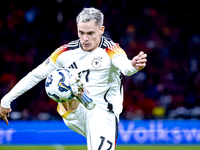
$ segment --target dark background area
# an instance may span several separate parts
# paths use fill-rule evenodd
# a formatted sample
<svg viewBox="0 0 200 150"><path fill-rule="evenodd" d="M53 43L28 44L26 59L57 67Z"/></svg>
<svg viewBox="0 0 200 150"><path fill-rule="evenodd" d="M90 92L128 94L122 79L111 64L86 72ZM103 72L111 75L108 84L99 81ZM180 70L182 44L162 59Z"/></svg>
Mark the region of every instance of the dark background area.
<svg viewBox="0 0 200 150"><path fill-rule="evenodd" d="M148 54L148 62L146 68L131 77L123 77L122 82L124 86L124 108L120 118L125 119L200 119L200 73L199 69L200 47L200 23L199 19L200 13L200 0L142 0L138 1L118 0L113 1L109 0L48 0L25 0L9 1L0 1L0 62L1 66L0 73L0 98L4 96L15 84L29 72L45 60L54 50L60 46L78 38L76 28L76 17L81 10L85 7L94 7L100 9L104 14L105 19L104 22L106 29L104 36L109 37L124 49L130 60L142 50ZM12 102L12 108L11 119L34 120L42 120L61 119L56 110L56 102L48 98L44 89L44 80L32 89Z"/></svg>

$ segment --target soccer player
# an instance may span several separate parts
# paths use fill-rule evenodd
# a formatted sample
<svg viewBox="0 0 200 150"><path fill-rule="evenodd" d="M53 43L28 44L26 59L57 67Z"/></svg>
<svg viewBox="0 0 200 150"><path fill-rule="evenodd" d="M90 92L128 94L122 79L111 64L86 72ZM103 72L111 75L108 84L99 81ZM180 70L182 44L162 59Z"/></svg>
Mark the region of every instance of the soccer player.
<svg viewBox="0 0 200 150"><path fill-rule="evenodd" d="M53 52L43 63L33 70L16 84L14 88L1 99L0 116L8 124L7 118L11 112L10 103L19 96L34 86L39 82L47 77L49 73L58 68L65 68L70 70L70 72L77 72L80 78L96 105L94 109L90 110L86 109L79 101L73 100L63 103L59 103L57 110L62 117L66 125L73 130L87 138L87 146L88 150L114 150L115 148L118 130L119 116L122 110L123 96L123 91L121 83L120 73L129 76L134 74L146 66L147 58L146 60L147 54L141 51L140 53L131 60L128 59L124 50L116 43L115 43L110 39L102 36L105 28L103 25L103 15L101 11L94 8L84 8L79 14L76 19L77 25L77 30L79 39L71 42L62 46Z"/></svg>

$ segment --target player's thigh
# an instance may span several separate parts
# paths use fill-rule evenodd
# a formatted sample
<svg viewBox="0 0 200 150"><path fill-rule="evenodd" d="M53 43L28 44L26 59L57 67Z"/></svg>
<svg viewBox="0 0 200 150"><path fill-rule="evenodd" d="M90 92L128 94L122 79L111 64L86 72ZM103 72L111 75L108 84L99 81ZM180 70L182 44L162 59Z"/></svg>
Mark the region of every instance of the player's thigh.
<svg viewBox="0 0 200 150"><path fill-rule="evenodd" d="M114 113L109 112L105 111L98 111L100 112L96 112L92 117L89 123L89 132L87 136L88 148L88 150L92 149L101 150L113 150L115 149L115 145L118 128L118 126L116 118L114 114Z"/></svg>
<svg viewBox="0 0 200 150"><path fill-rule="evenodd" d="M74 131L86 137L86 127L85 125L86 121L87 111L83 106L81 103L76 110L71 112L70 113L66 118L63 118L64 121L67 126Z"/></svg>

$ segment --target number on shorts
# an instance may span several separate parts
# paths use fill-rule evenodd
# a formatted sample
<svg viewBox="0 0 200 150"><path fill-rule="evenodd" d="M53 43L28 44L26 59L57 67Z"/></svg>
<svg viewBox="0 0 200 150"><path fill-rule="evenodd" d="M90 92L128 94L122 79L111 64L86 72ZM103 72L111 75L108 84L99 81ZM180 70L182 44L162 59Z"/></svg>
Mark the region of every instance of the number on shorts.
<svg viewBox="0 0 200 150"><path fill-rule="evenodd" d="M100 137L101 141L101 142L99 146L98 150L102 150L101 149L104 143L105 139L106 138L102 136ZM108 140L107 139L107 143L110 145L108 149L106 150L110 150L112 147L113 143Z"/></svg>

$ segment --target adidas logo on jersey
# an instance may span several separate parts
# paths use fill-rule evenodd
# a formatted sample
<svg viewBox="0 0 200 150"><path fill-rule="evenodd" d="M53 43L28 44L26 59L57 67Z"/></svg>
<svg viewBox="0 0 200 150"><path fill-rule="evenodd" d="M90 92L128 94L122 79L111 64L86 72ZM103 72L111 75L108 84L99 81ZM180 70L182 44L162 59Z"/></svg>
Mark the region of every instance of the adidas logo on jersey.
<svg viewBox="0 0 200 150"><path fill-rule="evenodd" d="M78 68L75 62L74 62L67 68L72 69L78 69Z"/></svg>

